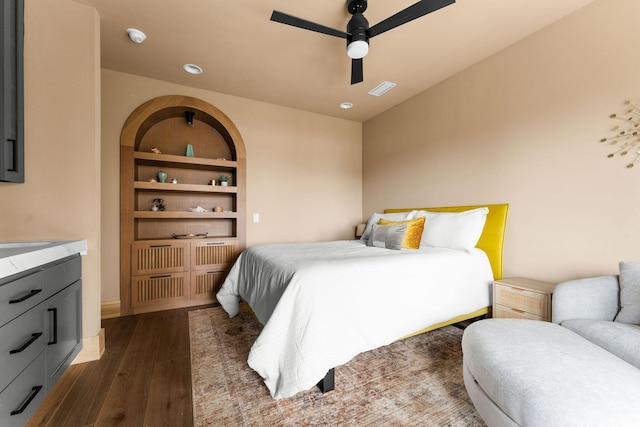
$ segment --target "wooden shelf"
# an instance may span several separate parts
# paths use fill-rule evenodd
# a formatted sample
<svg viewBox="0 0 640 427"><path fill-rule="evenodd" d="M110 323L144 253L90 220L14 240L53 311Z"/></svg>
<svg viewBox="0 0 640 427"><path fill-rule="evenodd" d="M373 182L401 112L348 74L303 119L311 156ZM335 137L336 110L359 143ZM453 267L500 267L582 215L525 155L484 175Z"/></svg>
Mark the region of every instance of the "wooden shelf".
<svg viewBox="0 0 640 427"><path fill-rule="evenodd" d="M148 239L144 239L133 241L139 243L147 242L151 245L157 244L161 244L170 243L178 241L194 241L201 242L205 244L210 243L222 244L227 243L237 243L238 238L234 236L208 236L205 238L183 239L178 239L171 237L167 237Z"/></svg>
<svg viewBox="0 0 640 427"><path fill-rule="evenodd" d="M210 185L188 184L179 184L140 181L136 181L134 184L134 189L157 191L168 191L191 192L220 193L237 193L238 191L237 187L233 186L222 186L218 185L214 186Z"/></svg>
<svg viewBox="0 0 640 427"><path fill-rule="evenodd" d="M133 155L135 160L143 160L158 163L180 165L178 166L191 165L212 167L235 168L238 166L238 162L230 160L222 160L174 155L150 153L146 152L139 152L135 151Z"/></svg>
<svg viewBox="0 0 640 427"><path fill-rule="evenodd" d="M159 211L134 211L134 218L139 219L233 219L238 218L238 212L210 212L212 211L205 212Z"/></svg>
<svg viewBox="0 0 640 427"><path fill-rule="evenodd" d="M246 246L246 149L237 128L220 110L205 102L194 98L170 95L155 98L141 105L129 116L122 129L120 141L120 252L120 289L121 315L127 315L215 302L216 294L232 264ZM151 211L155 199L162 199L169 210ZM203 239L172 239L176 235L194 235L207 234ZM229 176L228 186L210 185L212 180L218 181L224 175ZM185 110L194 113L192 126L185 126ZM155 182L160 171L166 172L169 179L162 183ZM200 158L183 155L190 145ZM206 212L190 212L189 208L198 206L206 208ZM225 212L213 212L214 207L221 207ZM164 152L160 155L153 152L154 147Z"/></svg>

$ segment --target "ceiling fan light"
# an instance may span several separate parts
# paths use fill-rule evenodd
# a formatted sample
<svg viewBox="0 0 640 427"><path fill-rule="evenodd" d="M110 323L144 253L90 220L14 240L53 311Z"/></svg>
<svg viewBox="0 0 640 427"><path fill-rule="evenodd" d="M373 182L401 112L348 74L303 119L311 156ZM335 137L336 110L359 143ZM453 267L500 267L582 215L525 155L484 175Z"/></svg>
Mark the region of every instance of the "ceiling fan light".
<svg viewBox="0 0 640 427"><path fill-rule="evenodd" d="M368 42L361 40L355 40L348 44L347 49L347 53L350 58L355 59L360 59L364 57L368 54L369 46Z"/></svg>

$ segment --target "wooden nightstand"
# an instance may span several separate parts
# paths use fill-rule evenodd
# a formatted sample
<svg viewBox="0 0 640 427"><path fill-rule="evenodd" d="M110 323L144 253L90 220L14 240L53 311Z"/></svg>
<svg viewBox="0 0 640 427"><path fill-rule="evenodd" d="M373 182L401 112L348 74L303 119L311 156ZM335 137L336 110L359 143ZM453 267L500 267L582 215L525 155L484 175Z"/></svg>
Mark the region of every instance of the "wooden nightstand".
<svg viewBox="0 0 640 427"><path fill-rule="evenodd" d="M514 318L547 321L551 321L551 306L552 294L556 284L552 283L517 277L515 278L507 278L494 281L493 286L493 318Z"/></svg>

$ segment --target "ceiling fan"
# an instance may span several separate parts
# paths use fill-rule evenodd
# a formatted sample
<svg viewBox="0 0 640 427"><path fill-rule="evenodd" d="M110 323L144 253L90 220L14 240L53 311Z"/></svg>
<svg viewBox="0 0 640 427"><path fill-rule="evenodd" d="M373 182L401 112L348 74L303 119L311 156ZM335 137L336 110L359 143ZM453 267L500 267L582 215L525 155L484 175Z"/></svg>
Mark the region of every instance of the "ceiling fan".
<svg viewBox="0 0 640 427"><path fill-rule="evenodd" d="M347 0L347 10L352 16L347 25L346 32L332 28L274 10L270 19L277 22L324 34L346 39L347 43L347 54L352 60L351 85L363 82L363 57L367 55L369 48L369 39L418 18L454 3L456 0L422 0L371 27L363 14L367 8L367 0Z"/></svg>

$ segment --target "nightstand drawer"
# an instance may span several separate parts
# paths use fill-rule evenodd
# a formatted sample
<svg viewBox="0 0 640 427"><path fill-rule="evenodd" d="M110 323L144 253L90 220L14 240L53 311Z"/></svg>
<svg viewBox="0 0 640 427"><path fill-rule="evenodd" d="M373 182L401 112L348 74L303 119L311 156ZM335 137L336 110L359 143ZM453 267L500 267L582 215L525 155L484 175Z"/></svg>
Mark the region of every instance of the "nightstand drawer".
<svg viewBox="0 0 640 427"><path fill-rule="evenodd" d="M549 317L549 294L535 292L518 287L505 285L500 283L496 283L494 298L495 304L517 309L533 315L545 318Z"/></svg>
<svg viewBox="0 0 640 427"><path fill-rule="evenodd" d="M546 318L529 313L515 308L503 306L499 304L494 305L494 317L499 318L507 318L524 319L545 321L548 319Z"/></svg>

